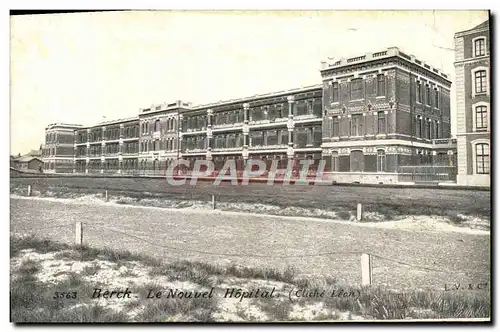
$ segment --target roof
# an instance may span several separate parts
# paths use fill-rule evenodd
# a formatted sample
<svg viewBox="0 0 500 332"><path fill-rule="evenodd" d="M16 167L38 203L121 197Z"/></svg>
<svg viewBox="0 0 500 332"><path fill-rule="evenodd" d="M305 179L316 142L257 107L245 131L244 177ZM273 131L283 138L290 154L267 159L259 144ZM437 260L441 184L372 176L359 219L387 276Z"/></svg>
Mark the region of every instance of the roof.
<svg viewBox="0 0 500 332"><path fill-rule="evenodd" d="M490 23L489 19L481 23L473 28L467 30L461 31L455 33L455 37L459 37L473 33L477 31L479 31L487 29L489 30L489 23Z"/></svg>
<svg viewBox="0 0 500 332"><path fill-rule="evenodd" d="M39 160L41 162L43 161L40 158L26 155L24 156L22 156L15 159L12 161L19 162L29 162L35 159Z"/></svg>
<svg viewBox="0 0 500 332"><path fill-rule="evenodd" d="M348 66L355 65L359 66L367 62L390 58L396 56L402 58L416 66L420 67L426 71L438 76L441 79L447 81L450 85L451 83L448 75L444 73L439 69L431 66L423 61L419 60L413 55L409 55L403 52L397 47L391 47L378 51L378 52L362 54L348 58L345 57L337 59L331 58L327 58L327 61L322 61L320 71L323 77L323 72L334 70Z"/></svg>
<svg viewBox="0 0 500 332"><path fill-rule="evenodd" d="M477 30L482 29L489 28L489 20L487 20L483 22L472 29L470 30Z"/></svg>

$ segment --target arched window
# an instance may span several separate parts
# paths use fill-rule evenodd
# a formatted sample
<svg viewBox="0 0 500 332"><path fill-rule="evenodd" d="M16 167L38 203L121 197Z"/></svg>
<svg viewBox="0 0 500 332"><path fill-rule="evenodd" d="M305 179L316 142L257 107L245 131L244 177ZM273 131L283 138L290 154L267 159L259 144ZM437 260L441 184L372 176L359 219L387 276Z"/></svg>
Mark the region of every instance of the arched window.
<svg viewBox="0 0 500 332"><path fill-rule="evenodd" d="M154 130L155 132L160 131L160 121L161 120L157 119L154 124Z"/></svg>
<svg viewBox="0 0 500 332"><path fill-rule="evenodd" d="M377 150L377 171L380 172L385 172L386 170L386 155L384 150Z"/></svg>
<svg viewBox="0 0 500 332"><path fill-rule="evenodd" d="M479 143L475 145L475 158L476 170L476 174L490 174L490 158L489 144L485 143Z"/></svg>

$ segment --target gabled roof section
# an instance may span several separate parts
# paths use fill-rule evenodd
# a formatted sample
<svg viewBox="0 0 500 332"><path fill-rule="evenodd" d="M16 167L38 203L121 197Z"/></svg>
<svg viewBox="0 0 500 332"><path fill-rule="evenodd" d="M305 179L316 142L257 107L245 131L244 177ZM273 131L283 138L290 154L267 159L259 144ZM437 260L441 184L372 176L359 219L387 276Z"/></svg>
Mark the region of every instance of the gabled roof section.
<svg viewBox="0 0 500 332"><path fill-rule="evenodd" d="M489 20L487 20L482 23L478 25L472 29L470 30L478 30L482 29L489 28Z"/></svg>
<svg viewBox="0 0 500 332"><path fill-rule="evenodd" d="M468 35L477 31L488 30L489 30L489 23L490 23L489 19L474 27L468 30L460 31L455 33L455 37L461 37L465 35Z"/></svg>
<svg viewBox="0 0 500 332"><path fill-rule="evenodd" d="M41 159L37 157L29 156L25 155L15 159L16 162L21 162L21 163L25 162L29 162L35 159L41 162L42 161Z"/></svg>

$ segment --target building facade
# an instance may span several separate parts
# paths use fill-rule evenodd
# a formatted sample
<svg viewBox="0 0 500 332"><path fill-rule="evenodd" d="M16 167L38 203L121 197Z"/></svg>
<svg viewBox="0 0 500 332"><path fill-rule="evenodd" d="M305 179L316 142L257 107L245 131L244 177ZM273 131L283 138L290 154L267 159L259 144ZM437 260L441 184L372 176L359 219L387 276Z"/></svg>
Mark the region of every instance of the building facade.
<svg viewBox="0 0 500 332"><path fill-rule="evenodd" d="M455 143L450 136L450 82L446 74L394 48L349 59L342 59L330 64L324 62L320 71L323 83L318 85L196 106L184 100L141 108L137 117L100 123L95 126L73 128L73 172L151 175L163 175L172 161L183 158L193 164L197 159L213 161L216 174L227 160L234 160L238 173L243 171L246 159L258 159L265 161L269 170L274 160L278 166L278 174L285 170L291 159L295 172L299 171L301 160L308 159L312 161L311 170L315 169L322 159L326 165L325 170L335 182L389 183L398 182L402 166L435 165L452 168L455 164ZM50 139L45 146L51 147ZM182 170L189 171L190 165Z"/></svg>
<svg viewBox="0 0 500 332"><path fill-rule="evenodd" d="M396 181L393 174L404 172L401 167L423 165L453 165L454 153L454 145L450 138L451 134L450 117L450 92L451 82L447 75L412 56L406 54L395 48L390 48L384 51L322 64L324 118L323 119L323 156L332 171L337 174L337 178L345 178L343 182L357 182L369 175L384 182Z"/></svg>
<svg viewBox="0 0 500 332"><path fill-rule="evenodd" d="M81 127L81 125L55 123L47 126L45 132L45 143L42 149L42 156L44 172L51 173L72 173L73 171L75 161L74 158L74 148L75 130Z"/></svg>
<svg viewBox="0 0 500 332"><path fill-rule="evenodd" d="M490 146L491 114L490 55L490 38L489 21L485 21L472 29L455 33L455 66L457 98L457 136L458 168L457 183L463 185L490 186Z"/></svg>

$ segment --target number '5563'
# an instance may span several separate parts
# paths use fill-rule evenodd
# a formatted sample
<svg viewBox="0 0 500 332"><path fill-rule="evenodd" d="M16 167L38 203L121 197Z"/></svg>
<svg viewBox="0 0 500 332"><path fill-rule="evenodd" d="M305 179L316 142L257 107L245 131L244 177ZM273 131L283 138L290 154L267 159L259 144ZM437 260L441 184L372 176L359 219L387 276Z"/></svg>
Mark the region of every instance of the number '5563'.
<svg viewBox="0 0 500 332"><path fill-rule="evenodd" d="M53 299L76 299L77 297L77 292L55 292L54 295Z"/></svg>

